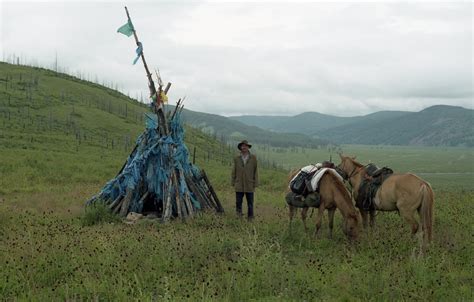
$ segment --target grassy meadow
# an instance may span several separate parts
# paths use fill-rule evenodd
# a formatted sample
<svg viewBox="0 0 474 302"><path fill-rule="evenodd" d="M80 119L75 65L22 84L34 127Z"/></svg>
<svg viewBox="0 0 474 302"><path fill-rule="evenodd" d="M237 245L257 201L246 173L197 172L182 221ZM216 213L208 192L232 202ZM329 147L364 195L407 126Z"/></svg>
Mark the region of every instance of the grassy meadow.
<svg viewBox="0 0 474 302"><path fill-rule="evenodd" d="M297 147L293 148L279 148L264 146L256 146L256 151L259 157L276 164L283 169L293 169L332 158L335 163L339 163L339 157L337 152L341 152L345 155L356 156L356 160L363 164L374 163L378 166L386 166L392 168L395 172L404 173L408 172L417 174L427 180L435 190L474 190L474 149L465 147L424 147L402 146L390 146L344 145L339 147L315 149L310 149Z"/></svg>
<svg viewBox="0 0 474 302"><path fill-rule="evenodd" d="M239 219L234 214L234 194L229 184L231 158L234 151L196 130L187 127L186 141L190 150L196 147L196 163L206 171L226 210L224 215L205 213L187 222L175 221L166 224L144 219L133 225L124 224L116 217L107 214L100 208L84 209L84 202L117 173L133 147L133 141L143 128L143 122L136 114L147 110L122 95L116 96L93 84L22 67L8 68L0 64L0 267L0 299L25 301L84 300L117 301L246 301L250 300L273 301L391 301L473 301L473 277L474 191L472 179L473 149L459 149L362 146L343 146L344 153L355 155L363 162L372 161L398 170L424 173L435 189L435 210L434 241L425 256L419 256L419 240L409 235L409 228L395 212L377 214L377 228L361 233L359 243L350 244L342 234L341 216L337 213L333 240L327 238L327 218L318 239L304 232L301 221L296 220L291 231L288 227L288 212L284 200L287 172L283 169L260 168L261 185L256 191L256 219L252 222ZM286 169L328 159L329 150L261 149L255 145L255 151L262 160L274 161ZM434 172L466 174L453 180L450 175ZM309 220L313 231L314 214ZM38 85L23 89L36 81Z"/></svg>

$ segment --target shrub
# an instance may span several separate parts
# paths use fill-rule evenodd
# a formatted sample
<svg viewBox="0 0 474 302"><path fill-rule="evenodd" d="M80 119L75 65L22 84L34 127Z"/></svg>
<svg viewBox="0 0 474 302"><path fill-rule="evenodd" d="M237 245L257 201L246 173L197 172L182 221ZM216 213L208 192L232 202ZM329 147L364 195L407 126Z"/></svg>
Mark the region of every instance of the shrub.
<svg viewBox="0 0 474 302"><path fill-rule="evenodd" d="M120 221L120 217L117 215L112 213L105 203L99 201L94 203L94 204L86 207L84 216L82 218L82 226L91 226L96 224L117 222Z"/></svg>

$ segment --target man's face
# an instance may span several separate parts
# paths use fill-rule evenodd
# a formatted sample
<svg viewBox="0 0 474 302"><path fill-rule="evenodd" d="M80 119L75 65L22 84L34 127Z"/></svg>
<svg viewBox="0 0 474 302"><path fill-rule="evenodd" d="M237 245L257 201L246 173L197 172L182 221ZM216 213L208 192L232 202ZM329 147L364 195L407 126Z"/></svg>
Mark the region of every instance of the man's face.
<svg viewBox="0 0 474 302"><path fill-rule="evenodd" d="M244 144L242 144L241 147L241 152L243 153L247 153L249 149L248 145Z"/></svg>

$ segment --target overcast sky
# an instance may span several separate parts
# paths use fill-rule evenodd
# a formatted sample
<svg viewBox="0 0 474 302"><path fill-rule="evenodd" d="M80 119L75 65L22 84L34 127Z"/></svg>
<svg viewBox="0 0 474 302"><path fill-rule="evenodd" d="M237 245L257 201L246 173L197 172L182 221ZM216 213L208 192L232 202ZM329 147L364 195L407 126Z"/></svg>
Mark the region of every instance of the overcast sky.
<svg viewBox="0 0 474 302"><path fill-rule="evenodd" d="M252 114L289 115L312 111L342 116L360 115L382 110L400 110L417 111L435 104L458 105L473 109L473 4L469 1L446 3L416 2L389 2L381 3L359 2L341 3L230 2L88 1L69 1L25 2L0 0L0 59L7 60L14 54L26 61L52 67L57 53L59 65L71 72L79 72L104 81L116 83L122 91L133 96L148 95L147 82L142 64L132 65L135 54L134 40L115 31L127 21L123 6L127 5L139 37L143 43L145 56L152 69L159 68L164 81L174 83L169 95L172 102L186 94L186 109L226 115Z"/></svg>

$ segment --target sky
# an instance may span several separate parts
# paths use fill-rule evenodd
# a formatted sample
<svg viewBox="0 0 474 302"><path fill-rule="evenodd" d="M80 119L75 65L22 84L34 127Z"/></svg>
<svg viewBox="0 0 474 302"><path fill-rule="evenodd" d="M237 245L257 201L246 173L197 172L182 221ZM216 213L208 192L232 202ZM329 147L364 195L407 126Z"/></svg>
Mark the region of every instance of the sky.
<svg viewBox="0 0 474 302"><path fill-rule="evenodd" d="M127 21L123 5L128 7L139 38L143 44L145 57L151 70L159 69L163 81L173 83L169 95L171 103L186 95L185 107L192 110L225 115L293 115L310 111L341 116L361 115L383 110L418 111L436 104L455 105L473 109L473 4L469 1L445 2L409 1L361 2L289 2L251 1L229 2L173 1L0 1L0 60L7 61L20 56L21 62L54 68L56 60L62 70L114 85L130 96L147 100L148 92L147 81L142 63L132 65L136 46L133 38L117 33L117 29Z"/></svg>

